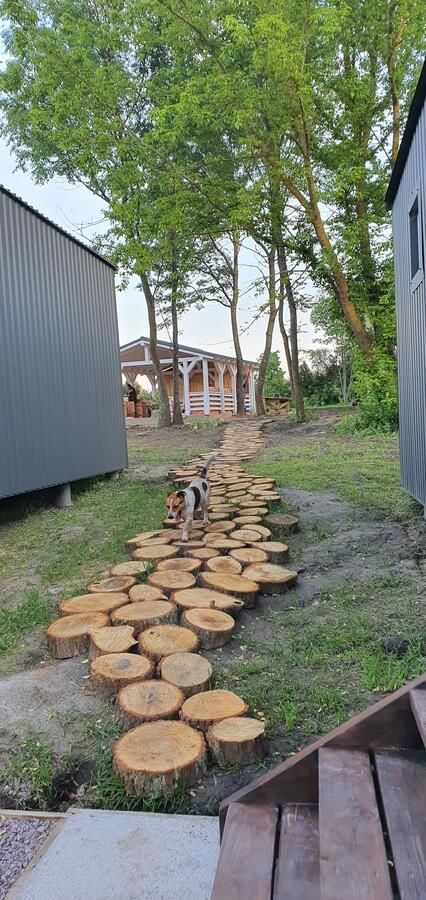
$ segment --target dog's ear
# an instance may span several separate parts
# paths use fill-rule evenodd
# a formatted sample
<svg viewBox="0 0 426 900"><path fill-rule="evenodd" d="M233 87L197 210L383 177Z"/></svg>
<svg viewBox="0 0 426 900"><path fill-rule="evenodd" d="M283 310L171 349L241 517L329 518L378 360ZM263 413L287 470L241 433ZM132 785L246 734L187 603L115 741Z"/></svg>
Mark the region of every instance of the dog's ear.
<svg viewBox="0 0 426 900"><path fill-rule="evenodd" d="M173 492L168 492L166 495L166 499L168 499L172 496Z"/></svg>
<svg viewBox="0 0 426 900"><path fill-rule="evenodd" d="M180 499L185 499L185 492L182 490L181 490L177 492L176 496Z"/></svg>

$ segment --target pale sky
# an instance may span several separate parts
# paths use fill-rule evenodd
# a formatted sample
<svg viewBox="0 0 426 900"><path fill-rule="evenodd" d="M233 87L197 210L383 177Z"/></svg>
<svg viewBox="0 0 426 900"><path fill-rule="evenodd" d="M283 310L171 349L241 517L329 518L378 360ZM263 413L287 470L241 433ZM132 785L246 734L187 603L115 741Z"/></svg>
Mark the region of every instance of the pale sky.
<svg viewBox="0 0 426 900"><path fill-rule="evenodd" d="M29 174L16 171L16 161L5 143L0 141L0 183L67 231L80 238L86 236L87 241L102 230L102 202L82 186L71 185L63 179L57 178L43 186L35 184ZM200 311L191 308L180 320L180 339L182 343L219 353L234 354L228 311L218 304L212 303L207 305ZM123 291L117 291L117 305L120 340L123 344L149 332L145 302L136 282ZM260 302L251 292L242 297L239 318L243 353L246 359L256 360L263 351L265 318L258 320L246 331ZM317 336L307 313L300 313L299 339L301 350L309 350L320 345L314 341ZM244 293L244 287L253 278L254 266L257 261L250 249L244 249L241 258L241 288ZM272 348L279 351L284 365L282 342L277 321ZM160 327L159 338L169 339L168 331Z"/></svg>

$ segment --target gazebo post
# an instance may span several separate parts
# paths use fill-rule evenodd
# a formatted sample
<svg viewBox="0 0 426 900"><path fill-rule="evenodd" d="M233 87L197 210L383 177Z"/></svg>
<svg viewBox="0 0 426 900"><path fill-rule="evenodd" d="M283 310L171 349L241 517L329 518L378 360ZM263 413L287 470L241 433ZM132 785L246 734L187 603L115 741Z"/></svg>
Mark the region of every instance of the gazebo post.
<svg viewBox="0 0 426 900"><path fill-rule="evenodd" d="M209 417L210 411L210 401L209 390L208 367L208 361L205 357L202 360L203 386L204 408L204 414Z"/></svg>
<svg viewBox="0 0 426 900"><path fill-rule="evenodd" d="M229 363L228 368L231 374L232 391L233 399L233 409L234 415L237 411L237 397L236 382L236 378L237 368L235 364Z"/></svg>
<svg viewBox="0 0 426 900"><path fill-rule="evenodd" d="M223 414L225 411L224 381L224 373L226 369L226 363L219 362L215 361L214 365L215 365L218 375L219 382L220 404L220 412Z"/></svg>

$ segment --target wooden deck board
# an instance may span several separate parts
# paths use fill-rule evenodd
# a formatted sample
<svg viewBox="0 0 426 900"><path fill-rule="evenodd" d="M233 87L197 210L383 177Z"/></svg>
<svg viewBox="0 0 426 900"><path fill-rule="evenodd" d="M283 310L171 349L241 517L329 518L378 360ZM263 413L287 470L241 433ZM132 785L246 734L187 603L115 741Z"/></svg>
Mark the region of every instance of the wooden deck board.
<svg viewBox="0 0 426 900"><path fill-rule="evenodd" d="M290 804L283 807L281 818L279 848L275 877L275 884L273 896L274 900L320 900L318 807L311 805Z"/></svg>
<svg viewBox="0 0 426 900"><path fill-rule="evenodd" d="M375 757L377 774L392 852L398 886L401 900L424 900L426 896L426 752L405 752L395 753L377 753Z"/></svg>
<svg viewBox="0 0 426 900"><path fill-rule="evenodd" d="M211 900L271 900L272 885L274 872L276 836L278 820L278 809L273 807L251 806L233 803L228 812Z"/></svg>
<svg viewBox="0 0 426 900"><path fill-rule="evenodd" d="M392 900L392 892L382 830L368 754L357 751L322 749L319 754L319 815L320 837L320 879L322 900Z"/></svg>
<svg viewBox="0 0 426 900"><path fill-rule="evenodd" d="M426 690L418 688L410 692L410 700L411 706L416 722L420 734L424 745L426 746Z"/></svg>

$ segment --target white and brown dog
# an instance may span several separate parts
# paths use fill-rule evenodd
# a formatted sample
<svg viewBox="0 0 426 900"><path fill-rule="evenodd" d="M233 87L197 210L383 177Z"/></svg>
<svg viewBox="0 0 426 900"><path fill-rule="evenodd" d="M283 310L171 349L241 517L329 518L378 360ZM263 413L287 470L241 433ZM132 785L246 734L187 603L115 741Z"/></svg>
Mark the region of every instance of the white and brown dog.
<svg viewBox="0 0 426 900"><path fill-rule="evenodd" d="M178 526L181 522L183 526L182 541L187 542L190 536L194 515L199 509L203 515L203 524L209 524L208 513L208 507L210 492L210 485L206 478L208 467L211 461L211 458L203 465L198 478L194 479L186 489L170 493L167 496L168 518L173 518Z"/></svg>

